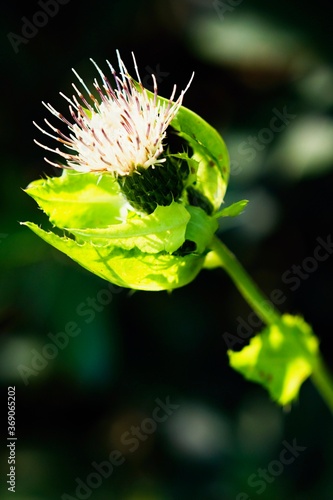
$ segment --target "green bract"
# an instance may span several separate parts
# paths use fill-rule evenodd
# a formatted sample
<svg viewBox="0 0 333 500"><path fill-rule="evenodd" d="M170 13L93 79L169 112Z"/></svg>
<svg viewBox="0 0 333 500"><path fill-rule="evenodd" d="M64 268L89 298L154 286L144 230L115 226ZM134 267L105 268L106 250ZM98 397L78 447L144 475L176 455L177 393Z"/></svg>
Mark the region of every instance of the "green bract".
<svg viewBox="0 0 333 500"><path fill-rule="evenodd" d="M181 150L177 156L187 164L190 174L184 184L184 193L178 201L173 201L167 206L158 206L150 215L130 208L116 178L111 174L82 173L71 170L63 170L62 176L37 180L31 183L26 190L36 201L49 218L50 222L62 231L47 231L30 222L24 223L40 237L93 273L117 285L142 290L170 290L185 285L192 281L203 266L213 236L218 226L216 214L223 201L229 177L229 159L225 144L218 132L192 111L182 106L170 125L190 147L191 156ZM162 102L166 101L162 98L158 98Z"/></svg>

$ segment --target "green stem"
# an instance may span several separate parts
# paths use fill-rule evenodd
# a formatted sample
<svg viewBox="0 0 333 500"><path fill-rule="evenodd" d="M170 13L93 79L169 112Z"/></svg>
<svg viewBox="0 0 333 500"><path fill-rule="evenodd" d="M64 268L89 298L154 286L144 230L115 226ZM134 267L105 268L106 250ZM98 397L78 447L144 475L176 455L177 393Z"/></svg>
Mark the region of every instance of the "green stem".
<svg viewBox="0 0 333 500"><path fill-rule="evenodd" d="M211 248L218 257L221 263L221 267L227 272L242 295L258 316L268 325L273 324L280 320L281 316L279 312L275 308L272 303L259 289L252 279L247 273L237 259L223 243L215 236L212 241Z"/></svg>
<svg viewBox="0 0 333 500"><path fill-rule="evenodd" d="M311 377L313 383L330 409L333 415L333 380L331 375L328 371L320 356L317 366L313 371Z"/></svg>

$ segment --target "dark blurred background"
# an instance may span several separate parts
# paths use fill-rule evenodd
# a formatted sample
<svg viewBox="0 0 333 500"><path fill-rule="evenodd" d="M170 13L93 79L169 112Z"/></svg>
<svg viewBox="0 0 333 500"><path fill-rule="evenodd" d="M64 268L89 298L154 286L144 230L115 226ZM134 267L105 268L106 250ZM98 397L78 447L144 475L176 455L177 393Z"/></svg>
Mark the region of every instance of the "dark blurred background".
<svg viewBox="0 0 333 500"><path fill-rule="evenodd" d="M56 109L64 111L68 108L58 91L72 95L73 66L88 83L95 75L90 56L104 69L106 58L116 65L115 49L119 49L128 69L132 71L131 51L135 52L142 78L149 88L152 72L157 75L160 95L169 97L174 83L182 90L195 70L195 78L183 102L219 129L229 148L232 166L226 204L245 198L251 200L242 217L222 222L219 235L235 253L268 296L275 288L282 291L281 311L303 314L318 335L326 362L333 370L332 343L332 256L308 271L318 237L326 241L332 231L333 121L332 8L328 2L276 1L135 0L85 3L71 0L57 4L46 2L53 15L35 15L44 10L37 1L5 3L1 15L2 108L0 126L2 144L0 252L1 280L0 320L1 324L0 352L1 415L7 414L7 386L16 386L17 435L16 456L16 500L75 498L142 500L199 500L292 499L297 500L332 499L333 437L331 415L309 380L303 385L298 402L285 410L272 403L264 389L248 382L228 367L224 332L236 334L240 321L248 325L250 310L222 270L203 271L193 283L170 294L163 292L134 292L114 288L111 294L107 283L90 274L18 224L21 220L46 221L34 201L23 192L28 183L41 176L57 174L43 159L44 153L32 141L40 135L31 122L41 123L47 113L40 101L50 102ZM62 349L50 348L47 364L39 358L50 338L67 328L72 321L81 332ZM12 498L6 484L8 449L5 442L7 429L5 421L1 429L1 498ZM290 465L276 465L282 449L294 440L304 448ZM118 450L125 459L101 475L92 464L108 461L113 450ZM160 402L169 401L173 406L162 423L149 420ZM25 29L30 38L21 39L23 26L34 19L42 27ZM277 132L270 128L274 115L285 112ZM294 264L303 272L297 287L287 280L295 276ZM268 469L268 479L259 479L259 469ZM84 316L89 300L96 310ZM133 438L134 426L139 426L142 434Z"/></svg>

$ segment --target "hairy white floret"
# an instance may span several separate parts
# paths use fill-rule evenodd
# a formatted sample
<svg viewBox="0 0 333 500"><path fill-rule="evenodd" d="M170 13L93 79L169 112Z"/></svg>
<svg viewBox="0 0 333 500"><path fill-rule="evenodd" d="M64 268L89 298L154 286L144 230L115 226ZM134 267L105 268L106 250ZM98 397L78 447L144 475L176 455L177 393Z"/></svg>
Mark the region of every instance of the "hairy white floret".
<svg viewBox="0 0 333 500"><path fill-rule="evenodd" d="M115 89L95 62L91 60L95 66L102 81L102 85L95 79L93 84L99 97L95 97L77 73L73 70L84 90L86 96L73 84L75 92L71 99L61 94L69 103L69 109L73 120L72 124L49 104L43 103L49 111L67 125L69 133L65 134L45 119L45 123L56 135L46 131L35 123L38 129L43 133L63 144L65 151L58 148L53 149L34 141L40 146L49 151L56 153L66 160L66 164L56 163L46 160L53 165L62 168L68 168L81 172L112 173L116 175L129 175L139 166L146 168L163 163L164 159L159 158L164 148L164 141L166 134L166 130L177 113L182 103L184 95L190 84L193 76L186 88L174 102L176 86L174 86L172 94L167 102L161 103L158 99L156 77L152 75L154 87L153 95L148 93L142 84L134 55L132 53L137 81L130 76L117 50L119 69L119 75L114 69L111 64L107 61L115 82Z"/></svg>

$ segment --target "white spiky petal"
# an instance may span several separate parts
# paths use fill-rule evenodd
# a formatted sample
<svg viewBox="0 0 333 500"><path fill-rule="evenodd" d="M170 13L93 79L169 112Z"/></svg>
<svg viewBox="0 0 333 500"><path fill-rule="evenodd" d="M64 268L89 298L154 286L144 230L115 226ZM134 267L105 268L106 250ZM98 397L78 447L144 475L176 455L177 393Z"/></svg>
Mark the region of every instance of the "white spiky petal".
<svg viewBox="0 0 333 500"><path fill-rule="evenodd" d="M134 55L132 53L138 83L134 82L127 70L117 50L119 66L119 77L108 60L107 62L115 81L116 86L114 90L108 80L93 60L91 60L95 66L102 80L102 87L94 79L94 86L101 100L96 99L77 73L73 70L87 94L87 98L73 85L77 96L73 95L71 99L61 94L69 103L69 110L75 123L70 123L63 115L58 112L49 104L43 103L50 112L66 124L69 130L69 134L65 135L45 119L45 122L57 136L45 131L35 123L42 132L62 143L71 152L63 152L59 148L53 149L34 141L40 146L47 150L58 154L66 160L66 165L54 163L46 159L49 163L58 167L73 169L80 172L108 172L118 175L129 175L139 166L147 168L161 163L166 160L159 159L164 147L163 142L165 138L167 128L182 104L183 97L191 82L192 78L186 88L181 93L177 100L173 102L176 90L176 85L169 100L163 104L157 100L157 90L156 77L152 75L154 89L153 98L142 85Z"/></svg>

